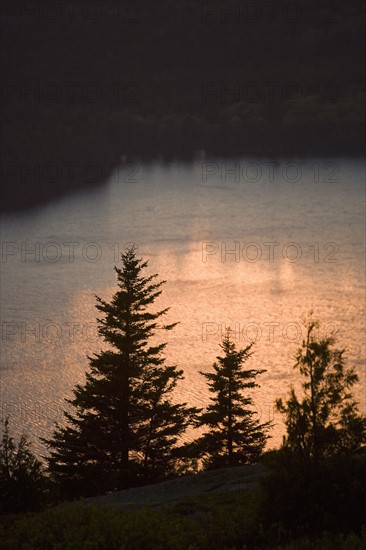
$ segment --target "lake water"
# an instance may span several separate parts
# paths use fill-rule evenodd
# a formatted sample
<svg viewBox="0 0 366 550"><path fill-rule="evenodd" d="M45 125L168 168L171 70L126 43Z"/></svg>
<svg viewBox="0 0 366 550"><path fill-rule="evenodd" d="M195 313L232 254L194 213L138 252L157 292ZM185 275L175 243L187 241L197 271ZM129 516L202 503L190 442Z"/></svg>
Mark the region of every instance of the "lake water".
<svg viewBox="0 0 366 550"><path fill-rule="evenodd" d="M3 215L1 219L2 262L1 296L2 308L1 399L3 415L10 414L14 433L27 432L39 453L45 452L37 437L50 434L54 421L62 422L65 397L71 397L74 385L82 381L88 365L86 356L98 351L103 344L96 334L95 293L108 300L117 288L113 266L119 263L119 254L129 243L136 242L141 256L149 260L149 269L167 281L158 305L171 307L167 320L181 321L173 333L168 333L167 359L185 370L185 380L179 384L176 398L198 406L207 405L209 397L205 381L198 371L209 370L218 352L223 331L230 326L238 347L256 339L253 356L246 365L267 370L258 380L262 386L254 392L255 406L263 422L273 418L272 447L280 443L284 429L281 419L274 409L275 399L286 394L290 384L297 385L299 380L293 368L295 353L305 334L301 319L312 309L322 323L321 334L338 329L339 346L347 348L348 363L357 369L360 381L355 392L364 413L366 404L365 389L365 165L361 159L250 159L224 160L200 158L193 162L122 164L106 184L87 192L80 192L27 212Z"/></svg>

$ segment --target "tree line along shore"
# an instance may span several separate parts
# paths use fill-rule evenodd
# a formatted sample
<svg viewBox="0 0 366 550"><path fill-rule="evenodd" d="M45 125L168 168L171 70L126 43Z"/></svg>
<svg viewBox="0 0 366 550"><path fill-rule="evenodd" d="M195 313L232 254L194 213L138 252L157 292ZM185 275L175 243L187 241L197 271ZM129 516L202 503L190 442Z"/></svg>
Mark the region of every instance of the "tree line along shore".
<svg viewBox="0 0 366 550"><path fill-rule="evenodd" d="M2 182L1 209L14 210L34 205L81 187L89 188L104 182L123 157L142 160L159 157L189 159L198 151L205 151L207 156L342 156L363 155L365 143L363 123L365 103L363 57L365 5L361 2L313 2L298 0L287 15L277 2L272 16L244 17L245 2L231 2L232 12L224 14L226 3L194 1L136 1L134 13L115 19L116 2L95 3L92 15L90 2L79 2L73 16L63 12L50 17L9 9L3 13L2 46L1 178Z"/></svg>

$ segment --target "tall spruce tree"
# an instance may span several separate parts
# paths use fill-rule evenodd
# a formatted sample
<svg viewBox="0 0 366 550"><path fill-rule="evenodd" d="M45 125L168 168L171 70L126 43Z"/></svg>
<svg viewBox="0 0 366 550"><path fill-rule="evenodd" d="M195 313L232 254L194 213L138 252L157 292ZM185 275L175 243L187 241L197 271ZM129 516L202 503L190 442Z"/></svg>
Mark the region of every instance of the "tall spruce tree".
<svg viewBox="0 0 366 550"><path fill-rule="evenodd" d="M161 287L166 281L156 282L156 274L144 276L144 271L149 262L136 258L136 249L132 246L122 257L122 268L115 267L119 289L109 303L97 296L97 309L105 315L97 319L100 334L110 347L90 358L90 371L86 375L86 385L77 385L74 391L74 398L67 401L76 409L76 413L65 412L66 421L65 426L56 426L52 439L44 440L50 448L50 455L47 459L50 473L67 496L90 495L163 479L174 472L176 461L176 451L179 438L187 428L194 410L187 408L185 404L172 404L171 395L183 373L174 366L166 366L163 354L166 343L152 344L151 340L158 330L170 331L176 324L159 324L169 308L152 312L150 307L161 293Z"/></svg>
<svg viewBox="0 0 366 550"><path fill-rule="evenodd" d="M244 365L251 355L252 344L241 350L236 349L235 343L230 340L230 329L220 345L225 355L217 357L217 361L213 365L214 373L201 373L208 381L209 391L214 394L208 407L199 415L197 425L207 427L208 431L191 445L193 452L203 460L204 467L209 468L222 467L256 462L263 450L268 437L267 433L271 425L270 421L260 424L253 406L253 401L247 391L259 386L255 380L265 370L243 369Z"/></svg>
<svg viewBox="0 0 366 550"><path fill-rule="evenodd" d="M295 366L299 371L303 379L302 387L303 391L302 396L298 397L294 389L291 389L289 398L285 402L281 399L277 399L277 409L284 415L287 428L287 435L284 440L284 448L290 451L300 459L310 462L314 462L340 454L350 454L358 450L366 441L366 417L359 414L358 407L352 395L351 388L359 380L354 368L346 368L344 354L345 350L333 347L336 341L333 335L320 338L315 334L320 325L310 314L309 318L304 322L308 333L297 353Z"/></svg>

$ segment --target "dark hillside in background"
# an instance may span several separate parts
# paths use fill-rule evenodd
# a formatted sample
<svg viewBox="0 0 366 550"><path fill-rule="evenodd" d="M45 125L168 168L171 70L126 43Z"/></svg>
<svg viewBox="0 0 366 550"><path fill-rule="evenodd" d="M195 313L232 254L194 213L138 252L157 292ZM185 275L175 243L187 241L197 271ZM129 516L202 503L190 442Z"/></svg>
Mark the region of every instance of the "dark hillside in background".
<svg viewBox="0 0 366 550"><path fill-rule="evenodd" d="M209 155L356 155L363 154L365 125L364 51L365 5L362 1L332 2L322 1L275 2L270 10L270 2L216 2L155 0L128 2L75 2L73 12L63 2L44 2L1 2L2 51L1 120L1 207L6 210L29 206L83 185L102 183L124 154L128 158L148 158L160 155L166 158L188 158L201 149Z"/></svg>

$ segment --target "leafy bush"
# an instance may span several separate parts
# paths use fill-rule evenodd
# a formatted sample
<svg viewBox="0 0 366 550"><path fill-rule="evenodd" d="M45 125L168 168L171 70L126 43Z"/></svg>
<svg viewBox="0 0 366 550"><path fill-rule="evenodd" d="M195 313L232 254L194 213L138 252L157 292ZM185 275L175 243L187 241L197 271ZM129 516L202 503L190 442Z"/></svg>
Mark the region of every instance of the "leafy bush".
<svg viewBox="0 0 366 550"><path fill-rule="evenodd" d="M349 457L339 457L314 465L303 463L295 459L291 452L281 451L273 454L267 461L269 475L262 479L262 501L260 505L260 515L267 529L272 529L273 533L277 532L279 543L289 535L319 534L324 531L337 532L359 531L364 523L364 503L366 499L366 458L362 454Z"/></svg>
<svg viewBox="0 0 366 550"><path fill-rule="evenodd" d="M9 419L8 416L4 422L3 434L0 443L0 514L14 513L22 511L38 509L43 502L46 490L46 479L43 472L42 464L33 454L26 436L23 434L17 444L15 442L9 431Z"/></svg>

